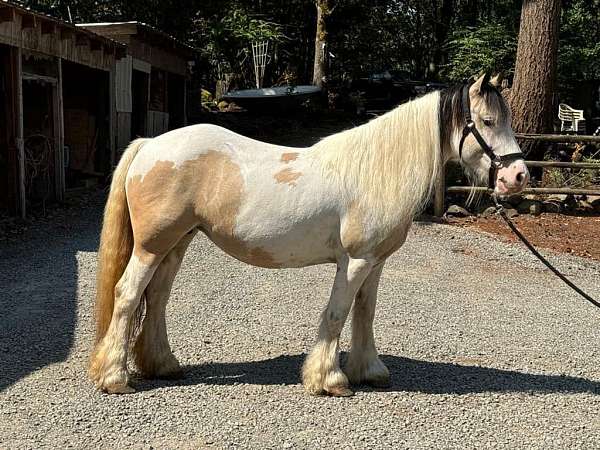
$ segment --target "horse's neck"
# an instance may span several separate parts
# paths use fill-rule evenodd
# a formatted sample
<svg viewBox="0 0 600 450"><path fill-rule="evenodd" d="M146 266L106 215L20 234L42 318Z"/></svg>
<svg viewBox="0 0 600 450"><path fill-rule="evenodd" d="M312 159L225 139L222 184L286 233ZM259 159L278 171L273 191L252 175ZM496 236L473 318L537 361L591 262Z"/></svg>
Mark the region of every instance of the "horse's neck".
<svg viewBox="0 0 600 450"><path fill-rule="evenodd" d="M388 113L362 126L326 138L314 146L316 158L320 161L327 176L340 183L351 201L358 201L364 210L379 216L391 226L415 214L429 197L434 179L438 173L442 158L440 146L439 121L439 93L435 92L400 106Z"/></svg>

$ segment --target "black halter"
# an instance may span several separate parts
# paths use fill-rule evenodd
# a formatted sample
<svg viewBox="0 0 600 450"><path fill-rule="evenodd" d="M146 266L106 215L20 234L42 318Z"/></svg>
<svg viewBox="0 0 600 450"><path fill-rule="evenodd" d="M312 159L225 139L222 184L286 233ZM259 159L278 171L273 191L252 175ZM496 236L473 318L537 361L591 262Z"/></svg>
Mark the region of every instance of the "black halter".
<svg viewBox="0 0 600 450"><path fill-rule="evenodd" d="M463 86L462 90L461 105L465 122L459 146L459 157L462 162L462 151L464 142L469 133L473 135L481 147L485 154L489 157L491 161L489 177L489 185L493 188L495 176L495 172L507 162L523 158L522 152L516 152L504 155L498 155L493 150L485 141L477 129L475 123L472 119L470 107L470 96L469 92L471 85L468 83Z"/></svg>

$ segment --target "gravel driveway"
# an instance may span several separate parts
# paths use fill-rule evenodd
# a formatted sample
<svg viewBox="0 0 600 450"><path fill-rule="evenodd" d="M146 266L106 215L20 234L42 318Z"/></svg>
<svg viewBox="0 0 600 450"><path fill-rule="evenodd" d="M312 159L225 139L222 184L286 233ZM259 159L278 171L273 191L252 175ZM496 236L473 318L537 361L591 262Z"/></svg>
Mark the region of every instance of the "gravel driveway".
<svg viewBox="0 0 600 450"><path fill-rule="evenodd" d="M136 381L137 393L129 396L109 396L96 392L84 375L90 344L96 253L101 207L98 200L85 207L69 209L64 218L31 227L21 242L0 244L0 448L274 448L600 448L600 314L548 273L518 246L500 243L484 234L437 224L416 223L406 245L390 259L383 274L376 324L377 345L392 374L392 388L380 391L360 387L352 398L309 397L299 383L299 368L316 335L317 318L326 301L335 270L333 266L276 271L249 267L223 254L201 236L192 243L174 287L167 318L172 347L186 371L185 379L173 381ZM599 262L560 255L552 258L577 282L596 295L600 295ZM345 329L342 346L347 350L349 334Z"/></svg>

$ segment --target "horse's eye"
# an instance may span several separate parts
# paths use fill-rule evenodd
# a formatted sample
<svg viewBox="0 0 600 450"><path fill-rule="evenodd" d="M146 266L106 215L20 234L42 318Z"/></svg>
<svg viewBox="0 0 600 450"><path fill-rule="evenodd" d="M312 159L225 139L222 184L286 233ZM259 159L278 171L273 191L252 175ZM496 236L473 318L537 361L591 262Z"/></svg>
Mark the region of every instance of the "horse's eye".
<svg viewBox="0 0 600 450"><path fill-rule="evenodd" d="M492 127L494 125L494 121L492 119L486 118L487 119L483 119L483 121L484 125L488 127Z"/></svg>

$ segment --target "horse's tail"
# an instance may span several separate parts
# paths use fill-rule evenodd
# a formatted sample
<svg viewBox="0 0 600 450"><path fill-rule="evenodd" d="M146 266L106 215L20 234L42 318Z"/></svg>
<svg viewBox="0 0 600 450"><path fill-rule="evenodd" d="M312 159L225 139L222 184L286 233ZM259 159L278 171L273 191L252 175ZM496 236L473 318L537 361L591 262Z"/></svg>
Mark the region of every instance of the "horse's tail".
<svg viewBox="0 0 600 450"><path fill-rule="evenodd" d="M125 189L127 173L131 163L142 146L148 139L135 139L128 147L123 154L113 174L110 190L104 213L104 218L99 247L96 286L96 301L95 312L96 330L95 341L97 345L107 332L112 316L114 304L114 291L117 283L123 274L132 252L133 246L133 235Z"/></svg>

